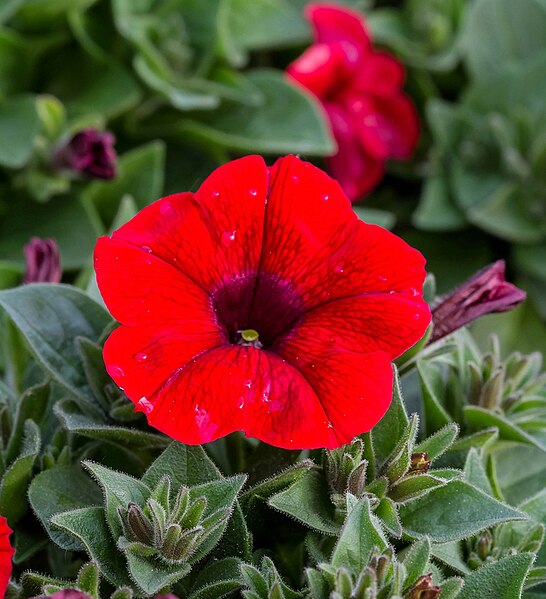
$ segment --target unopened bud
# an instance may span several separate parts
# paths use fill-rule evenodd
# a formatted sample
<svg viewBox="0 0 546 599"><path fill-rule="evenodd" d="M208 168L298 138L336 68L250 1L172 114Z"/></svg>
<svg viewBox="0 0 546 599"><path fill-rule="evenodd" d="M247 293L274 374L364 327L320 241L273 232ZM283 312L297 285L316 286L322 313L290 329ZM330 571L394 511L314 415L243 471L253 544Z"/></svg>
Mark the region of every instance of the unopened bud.
<svg viewBox="0 0 546 599"><path fill-rule="evenodd" d="M138 505L134 503L130 503L127 510L127 514L126 518L128 527L130 532L134 538L130 540L137 540L145 544L153 544L154 532L153 525Z"/></svg>
<svg viewBox="0 0 546 599"><path fill-rule="evenodd" d="M53 166L59 170L68 170L84 174L92 178L111 179L115 177L117 156L114 147L115 138L111 132L102 132L89 128L81 131L72 136L63 146L58 149L53 159Z"/></svg>
<svg viewBox="0 0 546 599"><path fill-rule="evenodd" d="M55 239L42 239L34 236L29 243L24 246L25 268L23 279L23 284L34 283L59 283L62 275L59 250Z"/></svg>

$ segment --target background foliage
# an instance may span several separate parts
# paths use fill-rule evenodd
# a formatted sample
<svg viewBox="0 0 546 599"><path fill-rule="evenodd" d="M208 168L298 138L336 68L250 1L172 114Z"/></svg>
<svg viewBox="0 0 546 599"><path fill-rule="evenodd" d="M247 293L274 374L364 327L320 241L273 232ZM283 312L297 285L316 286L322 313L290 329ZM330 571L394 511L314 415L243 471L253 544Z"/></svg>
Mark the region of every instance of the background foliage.
<svg viewBox="0 0 546 599"><path fill-rule="evenodd" d="M429 572L442 597L483 598L545 596L546 552L541 544L546 522L546 393L540 353L546 350L546 2L541 0L461 0L345 1L364 10L377 44L398 56L407 69L406 89L421 113L422 137L412 162L391 164L383 183L355 209L361 218L390 227L424 252L441 294L495 258L507 259L510 278L528 291L529 300L510 314L486 318L440 351L421 354L414 369L401 365L404 400L398 390L388 415L371 434L336 452L303 454L276 451L233 436L202 449L173 444L150 428L105 374L100 347L112 322L100 304L90 258L95 239L129 219L139 209L165 194L196 189L215 166L237 155L297 153L320 164L335 146L315 100L289 84L282 71L310 42L310 29L302 13L305 0L4 0L0 5L0 290L2 349L0 353L0 510L14 529L16 580L9 593L27 597L75 585L97 598L116 591L118 599L155 593L170 588L182 597L203 598L244 591L246 597L350 597L407 597ZM114 131L119 155L117 176L109 182L76 177L54 169L53 154L73 133L88 127ZM23 246L35 235L58 240L67 287L18 287L24 269ZM189 514L173 506L180 487L187 488ZM414 455L426 453L433 467L418 471ZM151 546L146 527L162 531L162 543ZM490 331L498 332L500 347L488 347Z"/></svg>

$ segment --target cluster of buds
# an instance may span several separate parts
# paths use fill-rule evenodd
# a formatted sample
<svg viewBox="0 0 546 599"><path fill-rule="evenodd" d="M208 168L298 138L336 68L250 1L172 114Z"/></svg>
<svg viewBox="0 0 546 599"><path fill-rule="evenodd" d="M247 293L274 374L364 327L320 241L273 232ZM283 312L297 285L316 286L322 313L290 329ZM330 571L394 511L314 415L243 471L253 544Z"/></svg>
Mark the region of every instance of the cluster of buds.
<svg viewBox="0 0 546 599"><path fill-rule="evenodd" d="M347 508L346 496L348 492L357 498L368 496L372 507L378 516L383 520L383 515L392 522L396 522L397 504L423 495L435 488L447 484L450 472L430 470L432 459L447 449L455 439L458 430L456 424L445 427L434 436L436 452L433 457L421 449L427 447L427 440L420 445L415 445L418 426L418 416L413 415L398 443L375 476L371 475L365 455L365 444L360 438L356 438L351 444L326 452L323 466L330 490L330 498L336 509L336 519L343 521ZM389 532L397 537L401 531L389 528Z"/></svg>
<svg viewBox="0 0 546 599"><path fill-rule="evenodd" d="M259 568L250 564L244 563L240 566L243 585L242 596L246 599L303 599L303 594L293 590L284 583L273 562L269 557L264 557Z"/></svg>
<svg viewBox="0 0 546 599"><path fill-rule="evenodd" d="M218 511L204 518L207 500L204 496L192 497L189 487L181 486L173 501L171 498L170 479L165 476L159 482L143 507L131 501L126 507L119 507L118 512L124 535L118 539L118 547L123 551L127 550L146 558L156 558L170 565L187 563L200 545L219 527L229 518L231 512L227 509Z"/></svg>
<svg viewBox="0 0 546 599"><path fill-rule="evenodd" d="M527 552L536 554L541 547L544 536L544 526L540 524L533 525L526 527L521 531L515 530L513 523L506 523L498 526L494 529L486 530L466 541L466 561L469 567L474 570L479 568L488 563L495 562L504 557Z"/></svg>
<svg viewBox="0 0 546 599"><path fill-rule="evenodd" d="M504 362L500 355L498 340L493 336L491 350L483 358L471 361L468 365L468 383L467 396L470 403L491 410L509 413L518 411L533 398L546 397L546 375L542 370L542 355L538 352L525 356L518 352L512 353Z"/></svg>
<svg viewBox="0 0 546 599"><path fill-rule="evenodd" d="M388 548L381 553L377 549L373 551L368 563L357 576L344 567L335 567L330 564L320 564L317 569L308 569L306 573L311 591L310 598L328 597L328 599L375 599L379 597L387 599L438 599L441 590L439 586L433 584L430 572L421 576L414 582L408 579L405 567L396 559L392 548Z"/></svg>

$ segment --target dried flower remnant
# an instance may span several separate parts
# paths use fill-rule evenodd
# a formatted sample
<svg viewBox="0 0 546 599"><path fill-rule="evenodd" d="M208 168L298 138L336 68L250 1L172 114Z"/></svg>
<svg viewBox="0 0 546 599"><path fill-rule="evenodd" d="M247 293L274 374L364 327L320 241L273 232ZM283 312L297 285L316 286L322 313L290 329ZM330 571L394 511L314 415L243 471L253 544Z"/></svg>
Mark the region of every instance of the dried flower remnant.
<svg viewBox="0 0 546 599"><path fill-rule="evenodd" d="M505 260L500 260L481 270L451 292L440 299L432 309L432 316L433 328L429 343L439 340L484 315L512 310L526 298L526 293L505 279Z"/></svg>
<svg viewBox="0 0 546 599"><path fill-rule="evenodd" d="M23 278L23 284L34 283L60 283L62 274L59 249L55 240L50 238L44 239L33 237L29 243L24 247L25 265L25 272Z"/></svg>
<svg viewBox="0 0 546 599"><path fill-rule="evenodd" d="M68 170L86 175L91 178L104 179L113 179L116 175L116 166L117 156L114 148L115 138L112 133L89 128L81 131L72 136L63 146L58 149L54 157L54 167L59 170Z"/></svg>

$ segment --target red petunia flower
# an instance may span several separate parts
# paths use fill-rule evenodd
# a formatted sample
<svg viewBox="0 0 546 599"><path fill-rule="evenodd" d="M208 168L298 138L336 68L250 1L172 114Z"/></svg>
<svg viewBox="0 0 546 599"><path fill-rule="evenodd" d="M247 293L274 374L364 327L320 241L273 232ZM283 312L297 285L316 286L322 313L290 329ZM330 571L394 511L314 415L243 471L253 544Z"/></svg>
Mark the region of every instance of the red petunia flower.
<svg viewBox="0 0 546 599"><path fill-rule="evenodd" d="M7 589L12 570L12 558L14 551L10 543L9 536L12 532L4 517L0 516L0 597L4 597Z"/></svg>
<svg viewBox="0 0 546 599"><path fill-rule="evenodd" d="M338 147L338 153L327 161L328 167L332 175L339 180L345 192L353 201L359 199L374 188L384 175L385 163L388 158L407 159L413 151L419 137L419 123L416 111L408 96L403 93L404 70L402 64L388 53L374 51L364 19L357 11L333 4L319 3L307 5L306 14L314 27L315 43L286 69L289 76L317 96L326 110Z"/></svg>
<svg viewBox="0 0 546 599"><path fill-rule="evenodd" d="M173 438L191 444L208 442L237 430L276 446L288 448L337 447L375 426L390 404L393 375L390 362L421 338L430 321L430 311L420 295L425 274L423 256L389 231L359 221L338 184L317 168L292 156L278 160L269 170L260 156L250 156L229 163L212 172L197 192L172 195L149 205L110 237L99 238L95 252L95 267L100 291L113 316L123 325L110 335L103 350L108 373L147 417L150 424Z"/></svg>

